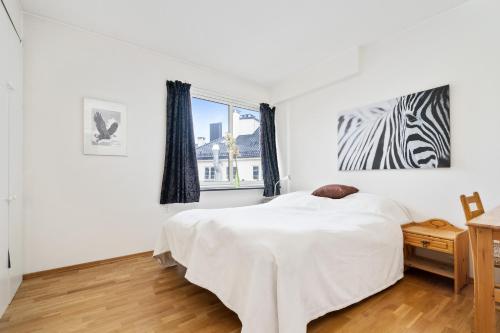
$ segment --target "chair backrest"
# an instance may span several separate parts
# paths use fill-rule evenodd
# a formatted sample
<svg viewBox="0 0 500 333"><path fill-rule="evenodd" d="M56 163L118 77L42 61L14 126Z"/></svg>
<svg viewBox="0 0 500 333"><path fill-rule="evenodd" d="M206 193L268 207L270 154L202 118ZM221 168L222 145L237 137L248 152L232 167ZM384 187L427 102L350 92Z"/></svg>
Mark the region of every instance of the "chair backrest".
<svg viewBox="0 0 500 333"><path fill-rule="evenodd" d="M480 197L478 192L475 192L470 196L461 195L460 198L463 208L466 219L468 221L484 213L484 208ZM475 204L475 207L471 207L472 204Z"/></svg>

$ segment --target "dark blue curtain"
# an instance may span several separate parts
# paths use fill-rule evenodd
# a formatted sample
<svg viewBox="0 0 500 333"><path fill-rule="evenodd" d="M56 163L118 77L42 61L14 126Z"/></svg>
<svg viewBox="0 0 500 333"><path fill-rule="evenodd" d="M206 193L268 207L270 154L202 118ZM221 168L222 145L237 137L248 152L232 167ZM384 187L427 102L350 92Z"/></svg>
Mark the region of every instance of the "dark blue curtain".
<svg viewBox="0 0 500 333"><path fill-rule="evenodd" d="M181 81L167 81L167 97L166 118L167 122L164 171L162 184L160 204L198 202L200 195L200 188L195 147L190 92L190 84L179 82Z"/></svg>
<svg viewBox="0 0 500 333"><path fill-rule="evenodd" d="M275 185L280 179L278 167L275 128L275 107L271 108L268 104L262 103L264 104L260 104L260 122L261 130L260 128L261 151L262 165L264 185L264 191L263 196L268 197L280 194L280 185L276 186L276 194L275 191Z"/></svg>

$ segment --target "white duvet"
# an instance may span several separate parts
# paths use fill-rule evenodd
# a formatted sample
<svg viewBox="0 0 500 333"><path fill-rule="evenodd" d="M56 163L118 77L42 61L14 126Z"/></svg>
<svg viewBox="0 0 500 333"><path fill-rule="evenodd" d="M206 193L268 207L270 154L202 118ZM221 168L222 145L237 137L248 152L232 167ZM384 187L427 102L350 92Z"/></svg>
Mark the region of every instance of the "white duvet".
<svg viewBox="0 0 500 333"><path fill-rule="evenodd" d="M348 306L390 286L403 277L403 243L400 225L410 220L405 210L393 201L373 194L358 193L339 200L319 198L304 192L295 192L281 196L266 204L238 208L218 209L195 209L178 213L163 224L154 255L159 258L170 256L187 268L186 278L193 283L212 291L229 308L236 312L241 320L243 333L305 333L308 322L326 313Z"/></svg>

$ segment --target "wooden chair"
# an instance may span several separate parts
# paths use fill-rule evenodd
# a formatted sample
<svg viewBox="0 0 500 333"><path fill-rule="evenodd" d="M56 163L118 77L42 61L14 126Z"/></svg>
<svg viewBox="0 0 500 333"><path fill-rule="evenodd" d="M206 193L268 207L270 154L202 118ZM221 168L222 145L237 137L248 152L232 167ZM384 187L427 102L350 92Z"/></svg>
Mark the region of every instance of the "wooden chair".
<svg viewBox="0 0 500 333"><path fill-rule="evenodd" d="M484 214L484 207L481 200L480 196L478 192L473 192L472 196L461 195L460 198L465 216L467 223L474 218ZM477 260L476 262L477 255L476 251L477 247L477 241L476 228L470 227L469 225L468 229L469 231L470 247L472 251L472 259L474 276L474 280L478 282L477 273ZM495 256L494 261L496 267L500 267L500 258L497 256ZM494 247L494 253L498 253L499 242L495 242ZM478 293L477 287L477 283L474 283L474 296ZM476 296L474 298L474 304L476 301ZM479 327L476 322L475 327ZM499 310L498 305L495 309Z"/></svg>
<svg viewBox="0 0 500 333"><path fill-rule="evenodd" d="M482 215L485 211L479 194L478 192L472 192L474 193L470 196L461 195L460 197L465 216L467 222L478 216ZM495 267L500 267L500 244L498 241L494 241ZM475 207L471 207L474 203ZM469 235L470 233L470 227L469 229ZM472 243L472 237L471 240Z"/></svg>
<svg viewBox="0 0 500 333"><path fill-rule="evenodd" d="M466 221L469 221L474 218L484 213L484 208L480 197L478 192L473 192L473 195L469 196L461 195L460 198L463 208L466 219ZM475 209L471 209L471 204L475 204Z"/></svg>

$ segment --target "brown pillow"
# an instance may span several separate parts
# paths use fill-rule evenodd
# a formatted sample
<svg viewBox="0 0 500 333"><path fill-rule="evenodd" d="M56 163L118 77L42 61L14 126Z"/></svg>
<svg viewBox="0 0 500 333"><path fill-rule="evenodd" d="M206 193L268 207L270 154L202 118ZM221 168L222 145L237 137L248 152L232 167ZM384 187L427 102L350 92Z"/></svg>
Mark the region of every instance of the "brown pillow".
<svg viewBox="0 0 500 333"><path fill-rule="evenodd" d="M340 199L351 194L358 192L358 189L354 187L350 186L335 184L329 184L331 185L326 185L319 188L315 190L315 191L311 194L315 196L328 198L335 199Z"/></svg>

